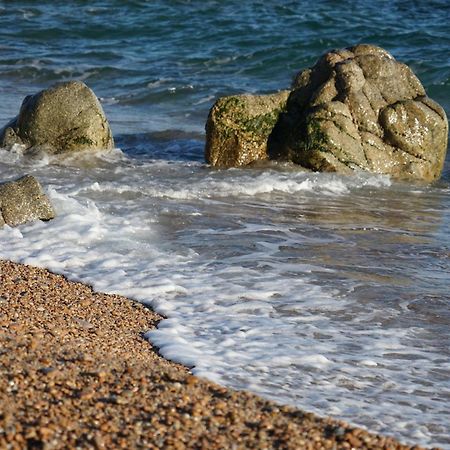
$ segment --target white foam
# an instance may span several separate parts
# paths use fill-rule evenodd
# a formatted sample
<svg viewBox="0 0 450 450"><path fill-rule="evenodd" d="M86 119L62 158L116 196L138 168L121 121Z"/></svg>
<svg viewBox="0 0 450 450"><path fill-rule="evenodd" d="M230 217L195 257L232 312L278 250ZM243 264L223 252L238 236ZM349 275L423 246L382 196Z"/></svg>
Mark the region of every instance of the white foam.
<svg viewBox="0 0 450 450"><path fill-rule="evenodd" d="M396 237L404 231L397 218L406 211L386 212L392 182L386 177L361 175L347 178L331 174L301 173L270 168L245 170L214 171L192 161L143 160L131 159L119 151L43 163L0 151L0 168L6 178L13 178L19 169L33 173L42 181L58 214L53 221L0 229L1 257L45 267L94 286L98 291L118 293L136 298L169 317L147 335L165 356L189 366L195 374L240 389L247 388L277 401L354 421L380 432L393 432L403 439L429 444L443 439L450 413L435 391L448 389L448 382L436 376L430 386L434 371L449 370L449 365L430 339L431 330L409 321L411 297L394 301L404 290L388 280L395 279L396 263L409 278L417 268L416 254L397 259ZM417 239L422 239L423 228L418 228ZM384 295L385 287L396 292Z"/></svg>

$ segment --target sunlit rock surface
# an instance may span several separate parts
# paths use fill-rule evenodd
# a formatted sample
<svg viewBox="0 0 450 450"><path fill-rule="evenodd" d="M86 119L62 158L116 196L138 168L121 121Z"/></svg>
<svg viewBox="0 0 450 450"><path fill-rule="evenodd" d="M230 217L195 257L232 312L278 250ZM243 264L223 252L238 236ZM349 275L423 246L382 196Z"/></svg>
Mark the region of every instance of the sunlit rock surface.
<svg viewBox="0 0 450 450"><path fill-rule="evenodd" d="M52 154L85 150L111 149L114 145L110 127L99 101L91 89L79 81L71 81L57 84L32 96L28 96L24 99L18 116L3 128L0 133L0 146L10 148L16 144L23 145L26 150L43 150Z"/></svg>
<svg viewBox="0 0 450 450"><path fill-rule="evenodd" d="M328 171L344 173L360 170L391 175L396 178L432 181L440 176L445 159L448 135L448 122L443 108L428 97L421 83L408 66L396 61L386 50L370 45L358 45L347 49L331 51L320 58L313 68L300 72L297 76L287 103L286 112L282 113L269 139L269 154L272 159L289 160L315 171Z"/></svg>

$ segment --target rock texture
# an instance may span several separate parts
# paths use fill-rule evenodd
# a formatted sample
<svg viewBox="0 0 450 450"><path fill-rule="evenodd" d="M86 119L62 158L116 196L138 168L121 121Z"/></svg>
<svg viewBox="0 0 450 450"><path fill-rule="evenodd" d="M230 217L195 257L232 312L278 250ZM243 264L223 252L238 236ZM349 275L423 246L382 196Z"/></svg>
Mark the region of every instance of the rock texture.
<svg viewBox="0 0 450 450"><path fill-rule="evenodd" d="M237 449L283 449L288 450L351 449L420 450L418 446L403 445L392 438L374 434L340 421L316 416L288 406L281 406L250 393L233 391L193 376L185 368L162 359L143 337L143 333L156 326L162 318L143 306L119 296L99 294L79 283L72 283L45 270L0 261L0 449L193 449L200 450Z"/></svg>
<svg viewBox="0 0 450 450"><path fill-rule="evenodd" d="M346 49L329 52L320 58L315 66L298 74L287 103L286 113L282 114L269 139L269 154L272 159L290 160L312 170L348 173L354 170L361 170L391 175L397 178L431 181L439 177L443 167L447 147L448 123L444 110L427 96L419 80L406 65L398 62L385 50L371 45L359 45Z"/></svg>
<svg viewBox="0 0 450 450"><path fill-rule="evenodd" d="M95 150L112 148L114 144L110 127L100 104L93 91L80 81L72 81L55 85L32 96L28 96L24 99L18 116L0 132L0 146L10 148L16 144L24 145L28 149L42 149L50 153L60 153L91 149Z"/></svg>
<svg viewBox="0 0 450 450"><path fill-rule="evenodd" d="M285 107L289 92L284 91L279 93L268 95L238 95L223 97L217 100L210 112L206 126L206 143L205 156L208 163L214 166L226 168L248 165L254 161L267 159L267 141L280 113Z"/></svg>
<svg viewBox="0 0 450 450"><path fill-rule="evenodd" d="M16 226L28 222L38 220L49 220L55 217L53 208L49 200L37 179L31 176L27 175L15 181L0 184L0 226L6 224L10 226Z"/></svg>

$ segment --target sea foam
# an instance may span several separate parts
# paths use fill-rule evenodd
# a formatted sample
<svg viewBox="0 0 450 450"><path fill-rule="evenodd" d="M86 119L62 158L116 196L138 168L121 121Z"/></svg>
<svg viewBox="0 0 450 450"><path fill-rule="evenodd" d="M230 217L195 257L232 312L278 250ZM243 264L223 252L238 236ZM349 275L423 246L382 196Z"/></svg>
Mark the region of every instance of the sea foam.
<svg viewBox="0 0 450 450"><path fill-rule="evenodd" d="M9 158L0 150L2 173L12 178L18 167L40 178L58 214L54 220L0 229L2 257L32 265L42 266L93 286L98 291L122 294L146 303L168 318L147 335L165 357L187 365L195 374L232 387L251 390L279 402L350 420L379 432L395 433L399 438L430 444L445 434L448 416L447 403L436 392L448 392L448 383L436 371L449 370L439 346L436 326L417 322L409 308L413 299L405 285L420 293L425 287L396 273L408 269L393 243L398 235L410 233L409 260L416 255L423 239L420 225L401 226L396 219L407 210L391 209L386 199L405 196L402 185L394 185L388 177L360 175L353 177L297 172L275 166L258 169L214 171L197 162L130 157L118 150L97 156L66 159L31 160L18 153ZM407 208L421 208L411 202Z"/></svg>

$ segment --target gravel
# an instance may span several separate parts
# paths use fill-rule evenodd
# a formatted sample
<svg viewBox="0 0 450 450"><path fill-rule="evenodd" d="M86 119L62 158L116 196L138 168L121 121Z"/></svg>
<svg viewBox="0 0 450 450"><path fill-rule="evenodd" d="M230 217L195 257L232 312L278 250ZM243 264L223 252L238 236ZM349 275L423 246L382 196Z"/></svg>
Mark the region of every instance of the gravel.
<svg viewBox="0 0 450 450"><path fill-rule="evenodd" d="M372 434L343 422L317 416L288 406L282 406L247 392L231 390L191 375L187 368L163 359L142 335L157 325L163 318L141 304L120 296L94 293L89 286L72 282L45 270L0 260L0 449L59 449L63 448L128 449L324 449L417 449L422 447L401 444L393 438Z"/></svg>

